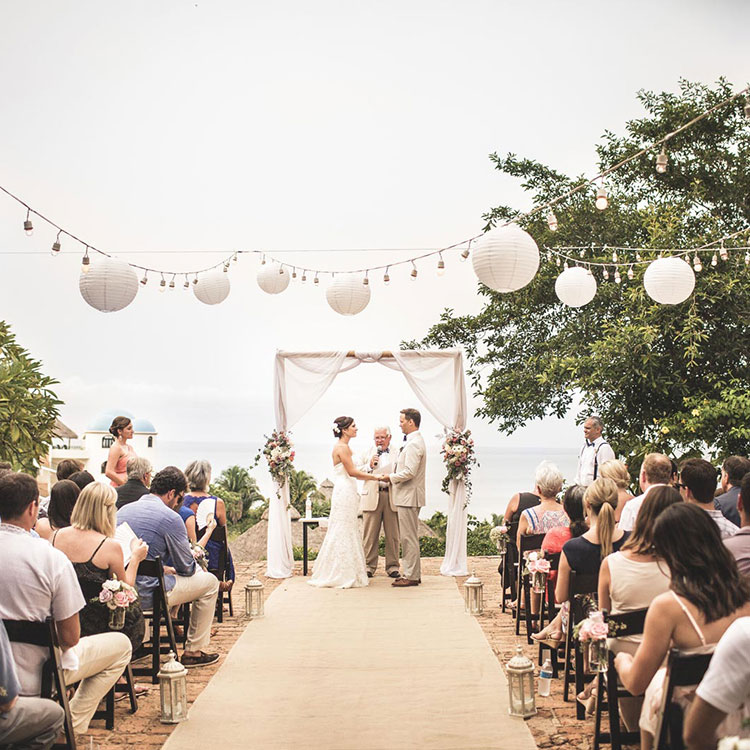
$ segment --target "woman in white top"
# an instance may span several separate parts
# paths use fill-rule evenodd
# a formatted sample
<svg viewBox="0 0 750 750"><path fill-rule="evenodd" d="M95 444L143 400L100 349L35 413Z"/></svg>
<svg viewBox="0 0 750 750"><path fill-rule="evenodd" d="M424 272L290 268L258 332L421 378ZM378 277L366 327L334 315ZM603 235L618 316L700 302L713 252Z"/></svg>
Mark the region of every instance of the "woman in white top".
<svg viewBox="0 0 750 750"><path fill-rule="evenodd" d="M622 512L627 502L633 499L633 495L629 490L631 479L626 466L620 461L615 459L604 462L600 467L598 476L612 479L618 487L618 504L615 513L615 520L619 523Z"/></svg>

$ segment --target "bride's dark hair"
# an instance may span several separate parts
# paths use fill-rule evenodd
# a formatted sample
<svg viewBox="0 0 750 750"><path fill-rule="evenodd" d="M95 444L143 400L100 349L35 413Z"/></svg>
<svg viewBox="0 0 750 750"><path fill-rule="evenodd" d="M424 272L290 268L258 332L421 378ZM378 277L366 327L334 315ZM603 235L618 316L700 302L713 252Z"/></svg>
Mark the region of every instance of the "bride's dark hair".
<svg viewBox="0 0 750 750"><path fill-rule="evenodd" d="M334 436L338 438L342 435L344 430L348 428L355 420L351 417L346 416L342 416L335 419L334 422L333 432Z"/></svg>

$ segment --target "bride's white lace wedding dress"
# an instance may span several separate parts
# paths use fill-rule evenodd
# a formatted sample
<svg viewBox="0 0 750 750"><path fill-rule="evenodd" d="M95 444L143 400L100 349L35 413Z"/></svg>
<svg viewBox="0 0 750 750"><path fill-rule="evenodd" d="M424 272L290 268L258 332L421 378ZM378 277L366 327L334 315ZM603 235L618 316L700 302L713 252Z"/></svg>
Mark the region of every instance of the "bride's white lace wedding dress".
<svg viewBox="0 0 750 750"><path fill-rule="evenodd" d="M334 486L332 494L329 524L327 532L314 565L314 571L309 583L313 586L343 588L368 586L368 582L363 545L357 518L359 509L360 498L355 479L349 475L343 465L340 463L334 466Z"/></svg>

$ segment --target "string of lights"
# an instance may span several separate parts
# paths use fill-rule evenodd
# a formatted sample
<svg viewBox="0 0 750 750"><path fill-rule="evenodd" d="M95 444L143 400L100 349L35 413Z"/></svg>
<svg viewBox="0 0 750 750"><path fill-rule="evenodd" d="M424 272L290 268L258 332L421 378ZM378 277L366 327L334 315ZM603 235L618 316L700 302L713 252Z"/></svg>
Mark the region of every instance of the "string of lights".
<svg viewBox="0 0 750 750"><path fill-rule="evenodd" d="M128 262L131 267L143 272L142 285L147 283L149 274L159 275L161 289L167 286L166 278L171 277L170 288L174 288L176 277L185 277L185 288L189 285L189 276L196 283L199 274L223 268L228 273L231 263L246 254L259 255L263 265L269 259L283 269L289 269L293 279L301 272L302 281L306 280L308 274L314 275L314 283L319 284L319 276L345 273L365 275L363 282L369 284L369 272L384 271L383 280L386 284L390 279L390 269L398 266L411 265L411 279L416 279L419 272L415 262L438 256L437 270L440 275L445 271L444 253L461 248L460 259L465 261L471 253L471 244L484 235L483 231L470 237L437 249L429 250L408 258L390 263L345 271L306 267L280 260L277 256L289 251L280 251L272 255L260 250L211 251L223 253L223 258L212 265L187 271L174 271ZM596 209L605 210L609 204L609 196L605 181L607 177L633 161L659 149L655 162L656 173L665 173L668 167L667 143L671 138L683 132L725 106L748 94L750 87L746 87L701 113L661 138L652 142L593 177L587 178L560 195L502 222L496 228L508 226L546 211L547 222L551 231L558 230L559 222L553 208L583 190L598 185L595 198ZM86 275L90 266L92 253L111 258L113 255L84 240L71 231L61 226L0 184L0 190L27 210L22 228L28 237L34 234L32 215L58 231L50 250L53 256L61 253L63 235L84 247L81 271ZM633 262L618 263L616 252L631 248L611 248L615 254L611 263L580 260L580 253L592 248L578 248L579 258L566 255L561 248L546 248L547 252L557 256L558 261L572 262L579 265L596 266L610 266L629 266L646 261L637 259ZM681 256L701 252L720 241L725 241L746 231L745 229L699 248L656 251ZM744 114L750 120L750 96L744 103ZM649 247L635 251L652 252Z"/></svg>

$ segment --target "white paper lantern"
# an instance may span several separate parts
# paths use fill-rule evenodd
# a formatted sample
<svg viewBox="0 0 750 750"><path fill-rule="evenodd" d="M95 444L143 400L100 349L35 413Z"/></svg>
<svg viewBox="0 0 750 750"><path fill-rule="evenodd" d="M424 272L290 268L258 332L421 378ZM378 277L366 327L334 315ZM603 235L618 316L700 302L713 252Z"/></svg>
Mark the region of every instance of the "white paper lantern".
<svg viewBox="0 0 750 750"><path fill-rule="evenodd" d="M690 265L680 258L676 257L666 257L657 259L648 265L644 275L644 286L649 296L657 302L663 304L678 304L686 300L693 292L695 285L695 275Z"/></svg>
<svg viewBox="0 0 750 750"><path fill-rule="evenodd" d="M193 284L193 291L196 298L201 302L208 305L214 305L223 302L227 297L230 291L230 284L229 275L219 270L214 270L198 275L198 284Z"/></svg>
<svg viewBox="0 0 750 750"><path fill-rule="evenodd" d="M290 275L285 268L276 263L262 265L257 275L257 282L260 288L265 292L269 294L278 294L284 291L288 286L290 282Z"/></svg>
<svg viewBox="0 0 750 750"><path fill-rule="evenodd" d="M370 286L363 283L362 277L351 274L339 274L334 279L332 283L326 290L326 297L331 309L342 315L356 315L365 309L369 303L371 295Z"/></svg>
<svg viewBox="0 0 750 750"><path fill-rule="evenodd" d="M555 291L561 302L572 307L580 307L586 305L595 297L597 289L597 283L592 273L588 269L581 267L572 267L563 271L555 282Z"/></svg>
<svg viewBox="0 0 750 750"><path fill-rule="evenodd" d="M472 262L475 273L481 282L493 290L504 293L519 290L531 282L538 270L540 261L538 246L532 237L518 226L510 224L490 231L479 240L472 253Z"/></svg>
<svg viewBox="0 0 750 750"><path fill-rule="evenodd" d="M139 285L137 275L134 269L124 261L97 254L88 267L88 273L81 273L79 280L79 290L84 300L92 307L102 312L113 312L121 310L129 305L136 297Z"/></svg>

